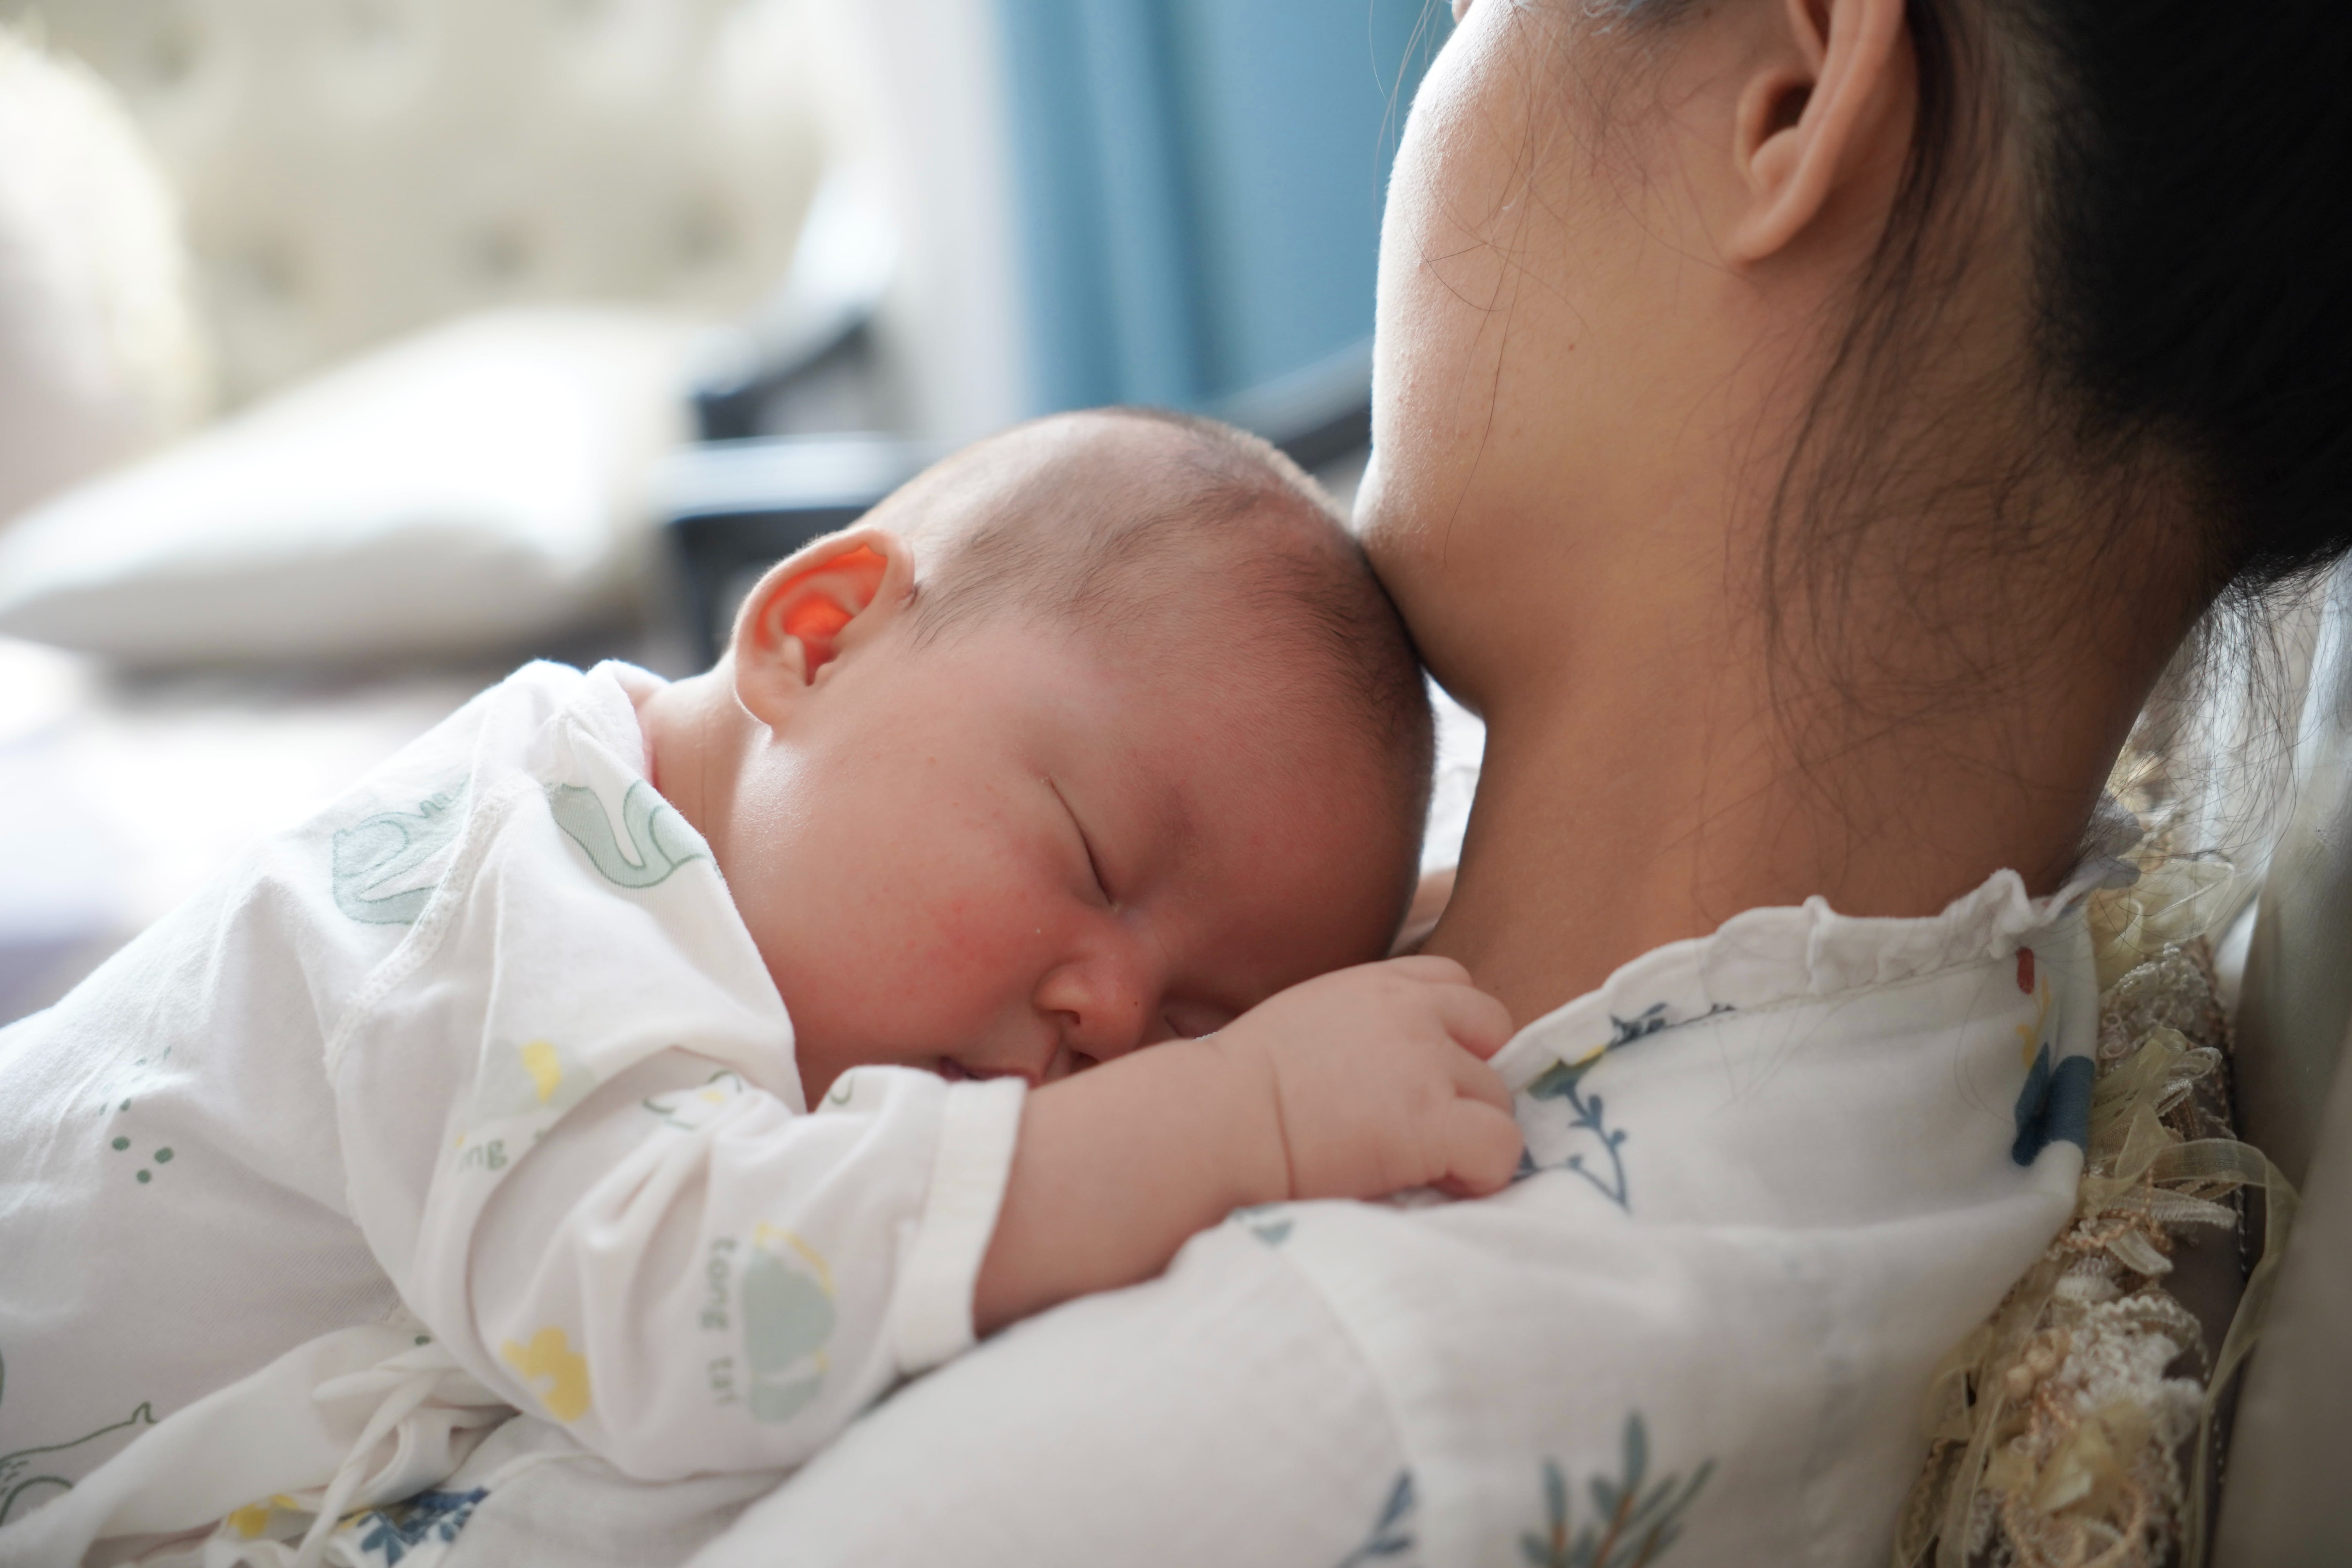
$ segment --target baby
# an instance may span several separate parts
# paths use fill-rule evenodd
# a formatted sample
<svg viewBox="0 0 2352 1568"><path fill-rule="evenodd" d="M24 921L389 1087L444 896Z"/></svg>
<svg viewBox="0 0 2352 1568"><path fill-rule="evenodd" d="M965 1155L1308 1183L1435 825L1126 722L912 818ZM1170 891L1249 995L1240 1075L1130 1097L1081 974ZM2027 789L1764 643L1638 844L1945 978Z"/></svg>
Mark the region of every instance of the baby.
<svg viewBox="0 0 2352 1568"><path fill-rule="evenodd" d="M797 1464L898 1381L1055 1302L1155 1276L1187 1237L1242 1206L1286 1199L1499 1188L1520 1153L1507 1094L1486 1066L1510 1022L1446 960L1381 958L1410 892L1430 773L1430 720L1413 653L1396 614L1311 480L1254 437L1179 416L1111 411L1041 420L956 455L758 583L715 669L673 685L624 666L520 670L128 948L56 1008L0 1032L0 1464L37 1449L37 1474L0 1473L19 1520L158 1420L185 1411L52 1510L50 1543L241 1522L277 1534L268 1497L345 1475L325 1514L394 1482L358 1483L342 1453L247 1460L236 1441L195 1445L352 1370L438 1362L645 1479Z"/></svg>

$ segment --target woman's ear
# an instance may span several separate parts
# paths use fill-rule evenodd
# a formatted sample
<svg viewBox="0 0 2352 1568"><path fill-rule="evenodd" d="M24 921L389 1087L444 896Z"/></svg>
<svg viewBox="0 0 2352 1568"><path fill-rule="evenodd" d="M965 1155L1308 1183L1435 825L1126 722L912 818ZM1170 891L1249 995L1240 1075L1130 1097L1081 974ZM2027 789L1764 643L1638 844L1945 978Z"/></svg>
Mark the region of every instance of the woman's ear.
<svg viewBox="0 0 2352 1568"><path fill-rule="evenodd" d="M1779 0L1782 26L1741 89L1735 118L1735 165L1746 182L1748 205L1727 238L1733 261L1754 264L1780 252L1819 220L1834 196L1908 117L1909 79L1903 0Z"/></svg>
<svg viewBox="0 0 2352 1568"><path fill-rule="evenodd" d="M770 569L751 590L739 612L730 645L734 685L740 700L761 723L777 728L790 716L826 667L860 643L868 642L906 610L915 582L911 552L898 535L879 528L857 527L822 538Z"/></svg>

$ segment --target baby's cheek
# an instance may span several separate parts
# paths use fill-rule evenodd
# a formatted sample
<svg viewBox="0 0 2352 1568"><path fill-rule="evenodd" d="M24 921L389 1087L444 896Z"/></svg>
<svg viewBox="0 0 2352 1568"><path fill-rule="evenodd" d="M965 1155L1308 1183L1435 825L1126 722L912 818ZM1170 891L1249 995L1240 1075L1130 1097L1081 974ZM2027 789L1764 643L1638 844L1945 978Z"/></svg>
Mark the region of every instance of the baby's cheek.
<svg viewBox="0 0 2352 1568"><path fill-rule="evenodd" d="M918 962L940 970L940 978L1003 972L1035 943L1043 932L1036 909L1006 889L947 890L928 905L919 922L922 931Z"/></svg>
<svg viewBox="0 0 2352 1568"><path fill-rule="evenodd" d="M1047 930L1038 907L1013 885L944 888L908 916L887 984L897 991L899 1005L931 1015L936 1027L951 1033L975 1028L1026 994L1041 977L1039 952Z"/></svg>

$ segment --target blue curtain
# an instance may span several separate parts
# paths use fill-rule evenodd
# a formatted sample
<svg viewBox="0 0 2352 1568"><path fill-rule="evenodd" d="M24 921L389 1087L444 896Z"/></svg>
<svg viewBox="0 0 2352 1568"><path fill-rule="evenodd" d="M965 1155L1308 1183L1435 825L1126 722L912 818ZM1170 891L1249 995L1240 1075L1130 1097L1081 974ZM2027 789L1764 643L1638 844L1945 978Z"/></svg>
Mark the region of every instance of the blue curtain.
<svg viewBox="0 0 2352 1568"><path fill-rule="evenodd" d="M1379 220L1398 132L1422 70L1449 25L1444 0L1000 0L1031 332L1032 400L1035 412L1117 401L1199 408L1356 353L1371 331Z"/></svg>

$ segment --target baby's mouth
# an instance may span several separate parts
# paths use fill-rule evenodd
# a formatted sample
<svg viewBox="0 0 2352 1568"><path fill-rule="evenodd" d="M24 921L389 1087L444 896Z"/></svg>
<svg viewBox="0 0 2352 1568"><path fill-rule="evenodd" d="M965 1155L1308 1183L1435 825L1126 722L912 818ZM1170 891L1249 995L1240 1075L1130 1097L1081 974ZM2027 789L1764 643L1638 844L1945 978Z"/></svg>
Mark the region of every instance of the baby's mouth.
<svg viewBox="0 0 2352 1568"><path fill-rule="evenodd" d="M973 1069L951 1058L940 1058L935 1069L940 1077L950 1082L973 1081L985 1082L1005 1078L1024 1079L1034 1088L1038 1079L1016 1069L1007 1070Z"/></svg>

